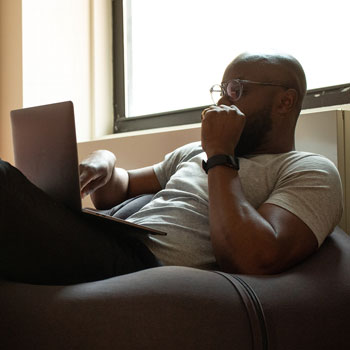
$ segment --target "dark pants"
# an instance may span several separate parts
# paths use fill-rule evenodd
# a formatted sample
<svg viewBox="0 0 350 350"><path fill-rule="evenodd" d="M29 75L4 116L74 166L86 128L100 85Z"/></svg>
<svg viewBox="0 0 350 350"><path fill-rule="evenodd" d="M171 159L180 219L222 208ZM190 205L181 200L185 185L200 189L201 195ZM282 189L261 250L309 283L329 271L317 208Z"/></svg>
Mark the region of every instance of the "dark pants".
<svg viewBox="0 0 350 350"><path fill-rule="evenodd" d="M80 213L71 210L54 200L26 179L22 173L4 161L0 160L0 278L21 282L39 284L70 284L93 281L133 272L152 267L159 266L158 261L143 243L128 233L128 229L118 232L114 232L109 225L99 224L88 219Z"/></svg>

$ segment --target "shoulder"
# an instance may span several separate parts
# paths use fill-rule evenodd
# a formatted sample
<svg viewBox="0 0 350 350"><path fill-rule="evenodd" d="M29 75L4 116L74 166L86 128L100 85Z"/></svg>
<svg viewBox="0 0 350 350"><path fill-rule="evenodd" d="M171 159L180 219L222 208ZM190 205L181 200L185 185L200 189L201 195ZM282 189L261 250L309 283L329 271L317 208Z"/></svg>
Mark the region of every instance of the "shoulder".
<svg viewBox="0 0 350 350"><path fill-rule="evenodd" d="M291 212L302 220L314 233L320 245L327 236L339 222L342 212L342 187L339 173L334 163L324 156L316 154L304 152L289 152L288 154L277 156L273 162L275 162L277 176L274 188L270 196L266 202L277 205Z"/></svg>
<svg viewBox="0 0 350 350"><path fill-rule="evenodd" d="M313 167L318 166L327 169L336 169L335 164L323 155L307 152L295 151L282 154L279 160L287 165L294 165L300 167Z"/></svg>
<svg viewBox="0 0 350 350"><path fill-rule="evenodd" d="M284 153L276 154L264 154L248 157L246 160L261 164L279 168L293 168L294 166L301 167L311 167L319 165L323 167L329 168L335 168L335 166L329 159L322 155L308 152L294 151Z"/></svg>
<svg viewBox="0 0 350 350"><path fill-rule="evenodd" d="M164 159L160 162L154 165L153 169L157 177L159 182L163 188L172 175L175 174L178 168L182 163L190 160L199 154L203 152L200 142L192 142L192 143L184 145L165 155Z"/></svg>
<svg viewBox="0 0 350 350"><path fill-rule="evenodd" d="M176 159L178 163L179 162L186 161L191 158L203 152L203 150L201 146L201 142L197 141L199 142L193 142L180 147L171 152L165 156L165 159Z"/></svg>
<svg viewBox="0 0 350 350"><path fill-rule="evenodd" d="M257 177L255 176L265 177L270 186L286 179L295 178L313 179L314 177L333 180L339 183L340 177L337 168L334 163L327 158L321 155L314 153L295 151L278 154L263 154L245 158L241 158L241 168L240 173L247 177Z"/></svg>
<svg viewBox="0 0 350 350"><path fill-rule="evenodd" d="M322 179L322 181L329 181L340 182L340 178L338 170L334 163L324 156L318 154L306 152L294 151L276 157L272 165L276 167L281 177L299 177L310 180L315 181L318 179Z"/></svg>
<svg viewBox="0 0 350 350"><path fill-rule="evenodd" d="M182 146L176 149L175 152L181 153L186 155L189 154L196 154L204 152L201 146L201 142L200 141L196 141Z"/></svg>
<svg viewBox="0 0 350 350"><path fill-rule="evenodd" d="M288 189L298 190L302 191L305 195L311 191L318 195L332 192L332 196L342 198L342 188L340 176L337 168L334 163L327 158L321 155L312 153L294 151L275 157L270 166L276 176L275 181L275 190L283 188Z"/></svg>

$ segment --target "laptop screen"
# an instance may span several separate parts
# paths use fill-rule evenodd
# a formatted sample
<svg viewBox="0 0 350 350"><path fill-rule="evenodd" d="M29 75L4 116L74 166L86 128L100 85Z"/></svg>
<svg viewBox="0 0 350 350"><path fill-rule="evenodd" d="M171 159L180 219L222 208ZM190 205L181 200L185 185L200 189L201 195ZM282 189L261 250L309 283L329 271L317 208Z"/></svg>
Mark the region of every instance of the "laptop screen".
<svg viewBox="0 0 350 350"><path fill-rule="evenodd" d="M11 117L15 163L16 167L33 183L56 200L63 203L73 209L81 210L81 204L79 178L78 160L73 103L69 101L60 103L16 110L11 112Z"/></svg>

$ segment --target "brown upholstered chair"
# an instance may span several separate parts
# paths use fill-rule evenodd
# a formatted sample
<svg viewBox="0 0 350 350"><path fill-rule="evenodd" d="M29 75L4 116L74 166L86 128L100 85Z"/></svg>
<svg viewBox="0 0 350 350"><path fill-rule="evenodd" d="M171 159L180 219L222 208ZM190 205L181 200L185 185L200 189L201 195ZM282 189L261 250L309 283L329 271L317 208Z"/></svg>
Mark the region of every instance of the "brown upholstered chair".
<svg viewBox="0 0 350 350"><path fill-rule="evenodd" d="M161 267L100 281L69 286L42 286L22 284L4 281L0 282L0 350L31 349L41 350L70 349L188 349L273 350L350 349L350 238L337 227L316 254L301 264L281 274L270 276L253 276L228 274L217 271L206 271L183 267Z"/></svg>

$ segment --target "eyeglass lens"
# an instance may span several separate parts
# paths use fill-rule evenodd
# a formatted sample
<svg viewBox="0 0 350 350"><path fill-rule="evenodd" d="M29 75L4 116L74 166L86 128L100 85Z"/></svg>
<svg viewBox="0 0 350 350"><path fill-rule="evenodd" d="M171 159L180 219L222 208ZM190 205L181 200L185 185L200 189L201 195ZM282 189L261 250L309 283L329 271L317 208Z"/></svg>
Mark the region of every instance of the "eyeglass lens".
<svg viewBox="0 0 350 350"><path fill-rule="evenodd" d="M235 80L231 80L227 85L226 87L226 91L227 95L232 99L230 100L236 101L240 98L242 94L242 90L243 86L242 85L239 81Z"/></svg>
<svg viewBox="0 0 350 350"><path fill-rule="evenodd" d="M224 96L228 96L232 101L236 101L241 97L242 93L242 85L239 81L235 80L231 80L231 81L225 84L220 85L218 84L214 85L210 90L211 95L213 103L217 104L220 99Z"/></svg>
<svg viewBox="0 0 350 350"><path fill-rule="evenodd" d="M222 98L223 94L223 88L218 84L217 84L213 86L212 87L210 90L212 100L214 104L217 104L220 99Z"/></svg>

